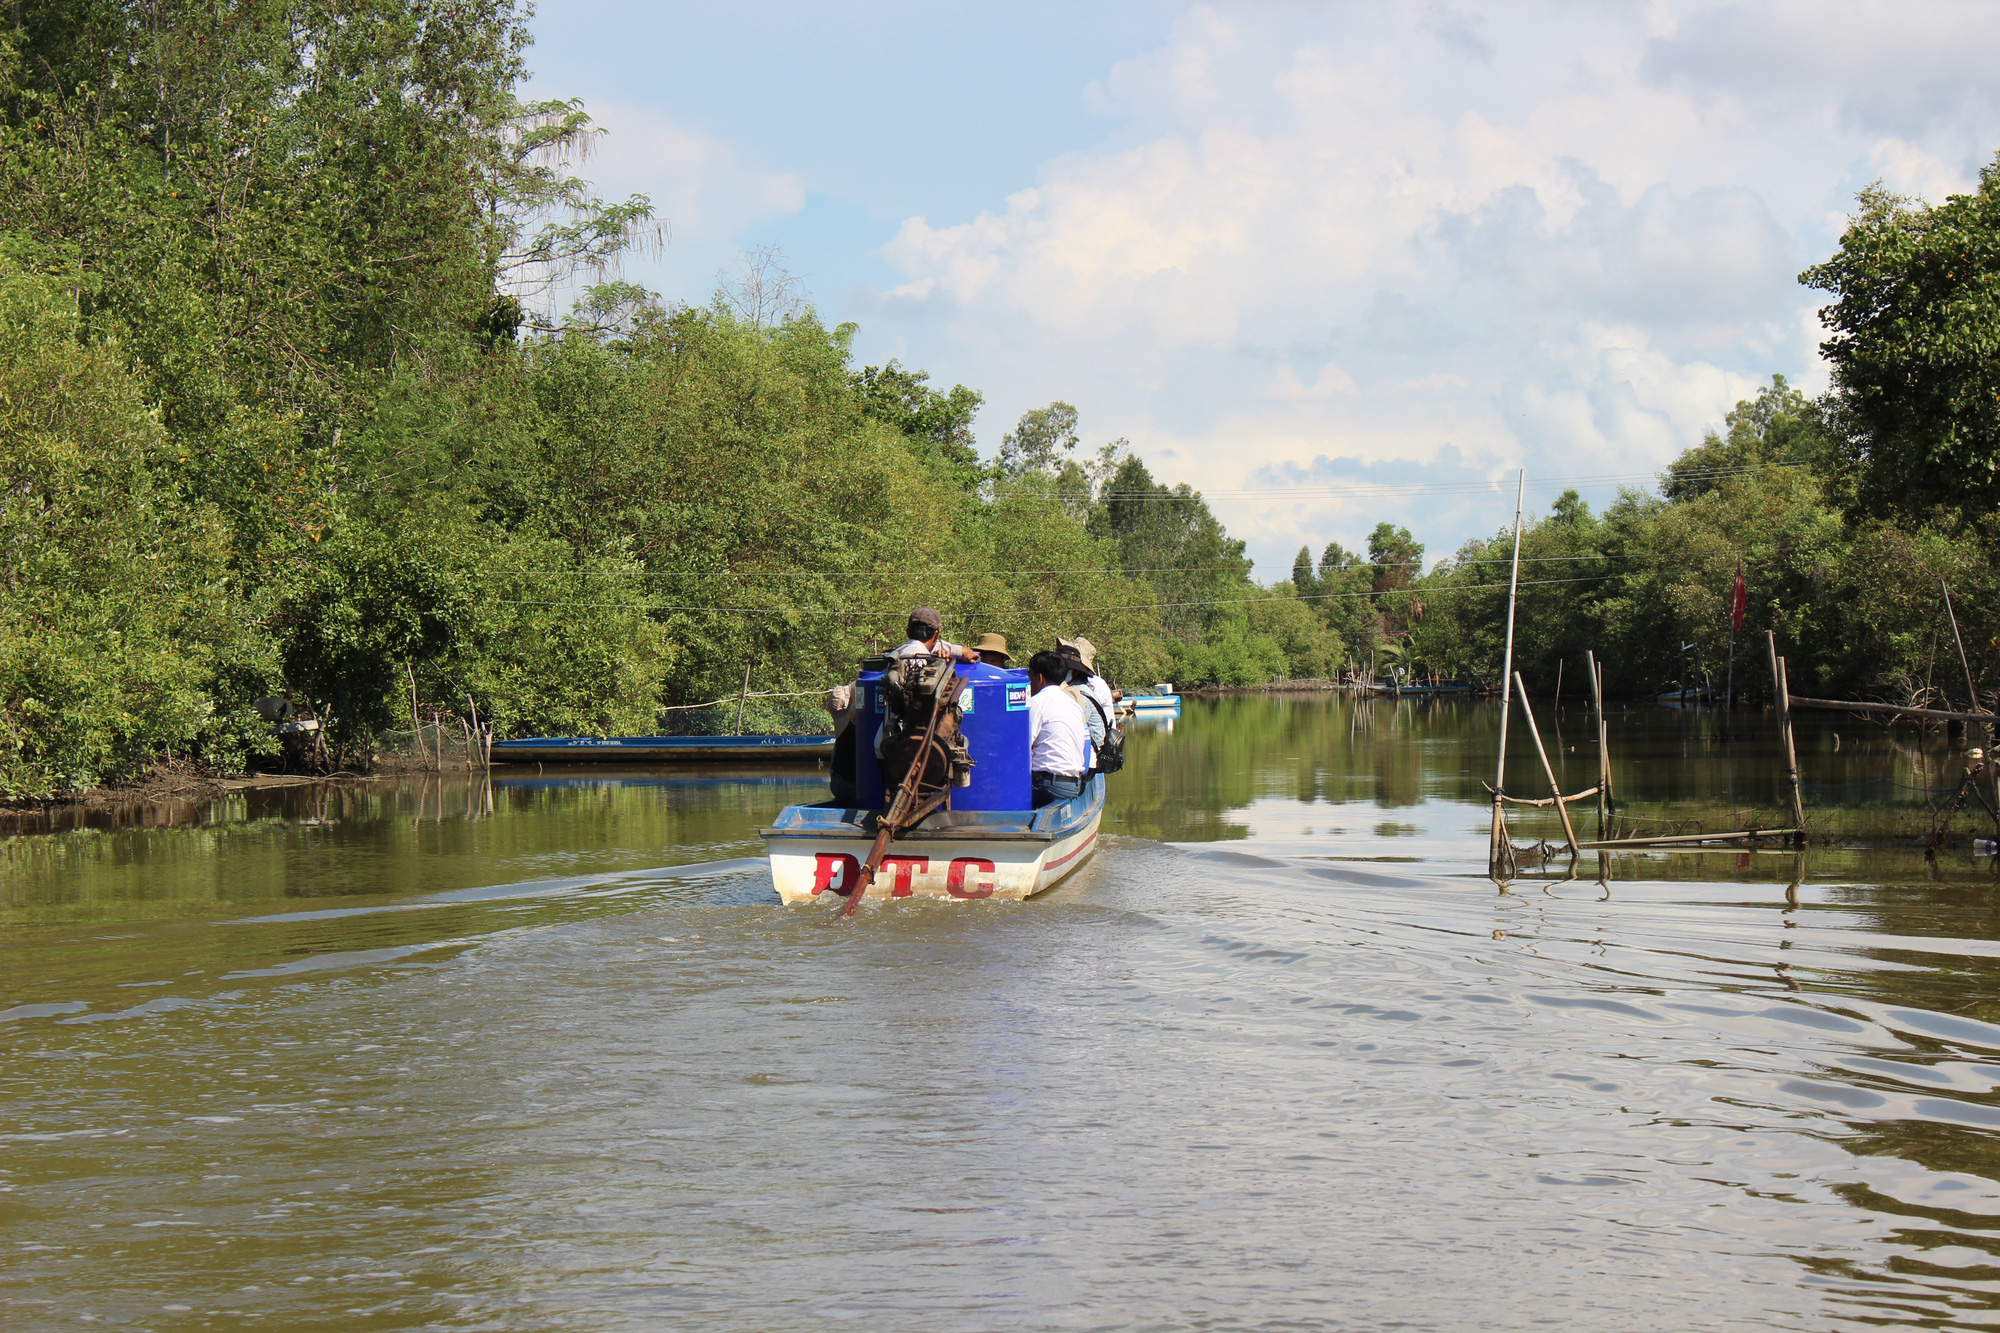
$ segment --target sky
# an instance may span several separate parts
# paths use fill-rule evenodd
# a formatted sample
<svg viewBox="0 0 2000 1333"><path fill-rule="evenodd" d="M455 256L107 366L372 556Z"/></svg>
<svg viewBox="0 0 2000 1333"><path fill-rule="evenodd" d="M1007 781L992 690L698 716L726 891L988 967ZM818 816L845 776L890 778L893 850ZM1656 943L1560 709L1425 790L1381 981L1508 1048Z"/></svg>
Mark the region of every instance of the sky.
<svg viewBox="0 0 2000 1333"><path fill-rule="evenodd" d="M1971 189L2000 146L2000 3L1950 3L1256 3L625 3L543 0L533 23L530 96L579 98L605 132L582 172L607 199L646 193L670 231L665 248L627 261L621 274L674 300L703 303L743 254L775 245L826 323L854 322L857 363L899 362L986 395L976 433L987 454L1024 411L1061 399L1078 407L1086 450L1123 438L1160 480L1199 488L1268 581L1286 577L1299 546L1362 548L1377 522L1407 525L1432 559L1511 524L1517 468L1533 513L1572 486L1600 509L1624 486L1641 486L1775 373L1814 393L1826 386L1816 294L1796 278L1835 249L1857 192L1872 182L1932 202Z"/></svg>

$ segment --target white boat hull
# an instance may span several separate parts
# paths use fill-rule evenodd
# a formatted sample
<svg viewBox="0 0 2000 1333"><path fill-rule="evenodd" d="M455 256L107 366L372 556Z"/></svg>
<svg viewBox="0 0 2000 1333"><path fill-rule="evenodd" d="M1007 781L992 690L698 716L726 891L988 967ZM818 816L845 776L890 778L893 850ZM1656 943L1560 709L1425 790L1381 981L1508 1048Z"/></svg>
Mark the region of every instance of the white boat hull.
<svg viewBox="0 0 2000 1333"><path fill-rule="evenodd" d="M1021 900L1050 890L1084 865L1096 848L1103 805L1102 777L1077 799L1072 817L1030 819L1041 812L1022 812L1018 831L1006 830L1003 836L980 836L985 822L977 817L956 824L947 816L926 821L908 836L891 842L882 867L867 890L867 899ZM859 819L822 831L812 826L830 812L810 807L802 809L819 820L786 819L802 808L794 807L765 833L774 886L785 904L849 896L873 843L873 835Z"/></svg>

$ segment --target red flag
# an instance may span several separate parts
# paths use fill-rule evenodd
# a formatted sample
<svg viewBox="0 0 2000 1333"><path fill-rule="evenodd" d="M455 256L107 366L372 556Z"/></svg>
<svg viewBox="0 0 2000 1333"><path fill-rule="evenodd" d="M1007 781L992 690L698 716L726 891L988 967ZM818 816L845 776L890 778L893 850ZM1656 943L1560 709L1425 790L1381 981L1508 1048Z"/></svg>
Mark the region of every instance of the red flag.
<svg viewBox="0 0 2000 1333"><path fill-rule="evenodd" d="M1731 616L1732 632L1741 633L1747 607L1747 592L1742 568L1740 564L1736 576L1731 608Z"/></svg>

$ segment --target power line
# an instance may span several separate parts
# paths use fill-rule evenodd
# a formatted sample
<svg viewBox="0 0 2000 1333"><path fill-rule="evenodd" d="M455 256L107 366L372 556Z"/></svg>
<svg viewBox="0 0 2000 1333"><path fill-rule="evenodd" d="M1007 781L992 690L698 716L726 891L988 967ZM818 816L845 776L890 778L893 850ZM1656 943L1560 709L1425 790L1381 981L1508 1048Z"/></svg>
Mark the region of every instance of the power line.
<svg viewBox="0 0 2000 1333"><path fill-rule="evenodd" d="M1183 496L1163 486L1151 491L1107 491L1100 493L1100 500L1188 502L1213 498L1310 497L1380 497L1420 494L1493 494L1501 492L1502 481L1497 479L1457 482L1429 482L1398 484L1358 482L1347 484L1193 491ZM1530 479L1541 490L1572 486L1655 481L1668 474L1676 481L1716 479L1782 468L1787 469L1806 467L1810 464L1773 462L1749 466L1656 471L1563 476Z"/></svg>
<svg viewBox="0 0 2000 1333"><path fill-rule="evenodd" d="M1268 596L1057 608L1046 610L1015 608L1009 615L1068 615L1135 610L1156 610L1243 604L1279 600L1318 601L1398 595L1427 596L1505 588L1506 582L1469 585L1412 586L1393 590L1303 595L1285 599ZM719 615L745 615L887 617L907 615L907 608L871 609L740 607L612 602L587 602L570 599L491 599L497 605L510 605L701 613ZM1520 587L1606 581L1616 574L1598 574L1570 578L1521 581ZM956 607L960 613L978 608Z"/></svg>
<svg viewBox="0 0 2000 1333"><path fill-rule="evenodd" d="M496 574L538 577L578 577L743 579L792 578L1007 577L1041 575L1114 575L1129 576L1170 573L1225 573L1218 565L1126 569L1119 567L1004 570L951 568L920 570L740 570L694 571L531 569L497 570ZM1572 562L1590 560L1658 560L1664 562L1696 563L1704 559L1745 556L1747 551L1728 550L1694 556L1671 552L1596 552L1559 556L1521 557L1521 564ZM1393 568L1421 568L1424 562L1420 561L1364 561L1335 569L1334 574ZM1459 567L1472 564L1509 563L1511 557L1472 557L1440 556L1437 563Z"/></svg>

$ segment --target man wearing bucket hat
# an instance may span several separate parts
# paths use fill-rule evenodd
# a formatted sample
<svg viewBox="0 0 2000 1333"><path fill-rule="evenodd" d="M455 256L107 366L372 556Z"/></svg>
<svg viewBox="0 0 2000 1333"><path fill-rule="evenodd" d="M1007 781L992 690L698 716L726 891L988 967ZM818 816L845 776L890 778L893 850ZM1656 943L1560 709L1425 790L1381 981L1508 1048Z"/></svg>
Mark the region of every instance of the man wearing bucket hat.
<svg viewBox="0 0 2000 1333"><path fill-rule="evenodd" d="M1114 699L1109 685L1096 671L1097 652L1091 641L1079 635L1076 639L1058 638L1058 650L1066 657L1073 659L1081 669L1072 679L1097 700L1107 718L1116 718Z"/></svg>
<svg viewBox="0 0 2000 1333"><path fill-rule="evenodd" d="M986 632L981 635L973 648L979 660L987 665L1005 669L1010 666L1011 660L1006 638L1001 634Z"/></svg>

